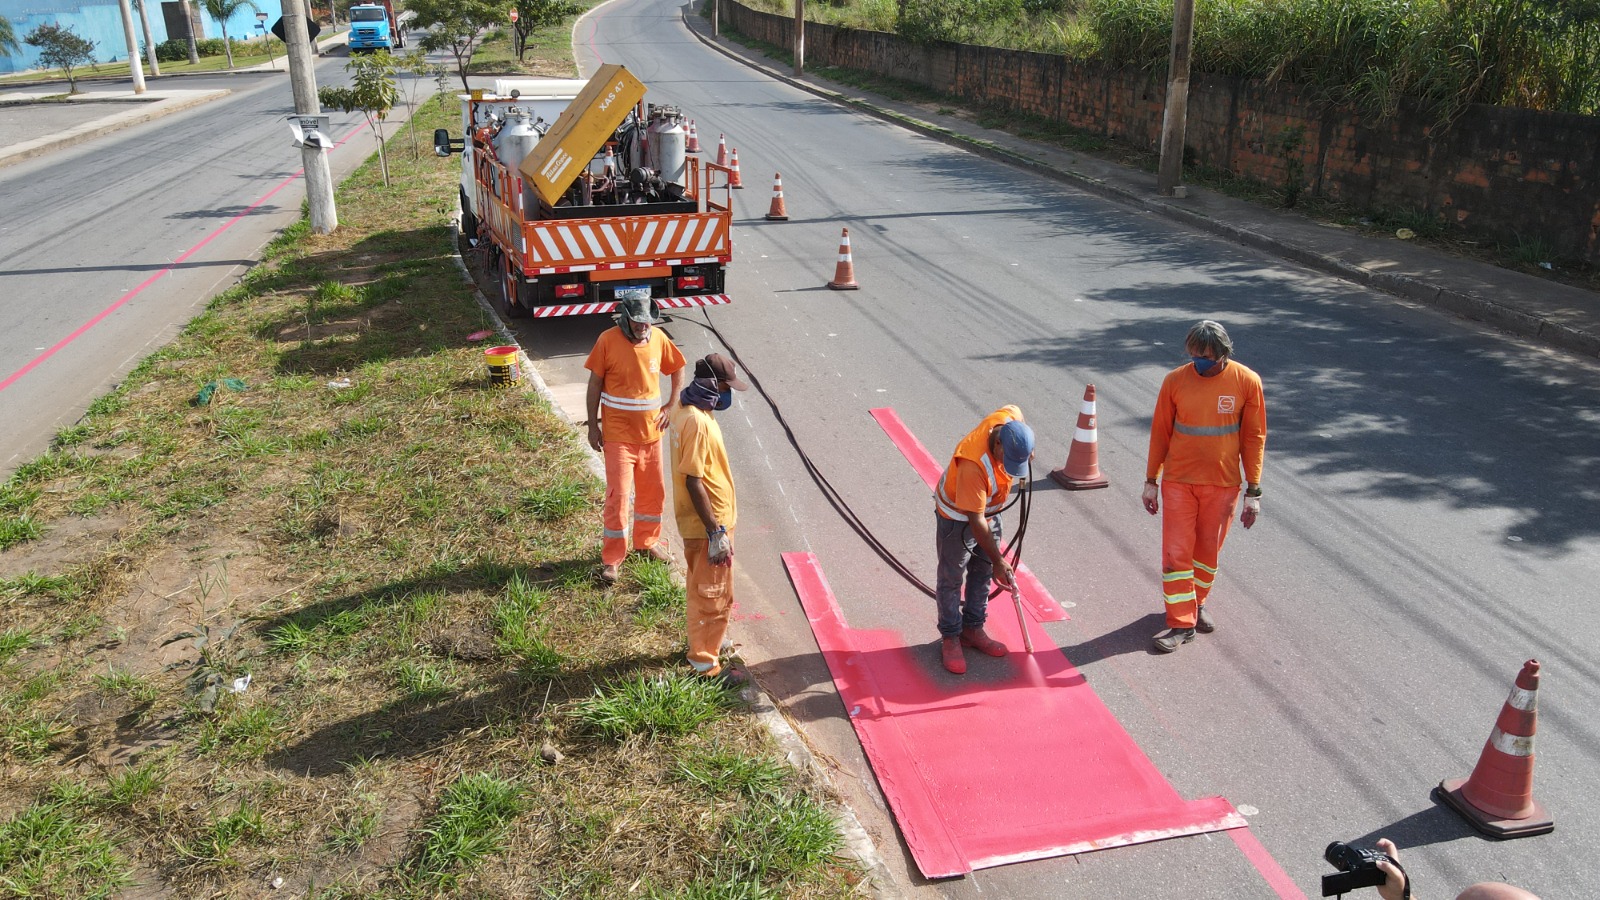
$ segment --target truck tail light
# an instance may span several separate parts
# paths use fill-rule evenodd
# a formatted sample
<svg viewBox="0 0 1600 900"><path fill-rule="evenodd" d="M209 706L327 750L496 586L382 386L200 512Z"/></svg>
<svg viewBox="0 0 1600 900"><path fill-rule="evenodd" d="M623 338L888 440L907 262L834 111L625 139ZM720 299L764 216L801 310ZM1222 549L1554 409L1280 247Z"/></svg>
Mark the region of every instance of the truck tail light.
<svg viewBox="0 0 1600 900"><path fill-rule="evenodd" d="M586 291L586 285L579 283L563 284L554 286L554 297L557 299L568 299L582 297Z"/></svg>
<svg viewBox="0 0 1600 900"><path fill-rule="evenodd" d="M677 282L678 291L694 291L703 290L705 285L705 280L703 276L696 275L694 276L684 275L678 277Z"/></svg>

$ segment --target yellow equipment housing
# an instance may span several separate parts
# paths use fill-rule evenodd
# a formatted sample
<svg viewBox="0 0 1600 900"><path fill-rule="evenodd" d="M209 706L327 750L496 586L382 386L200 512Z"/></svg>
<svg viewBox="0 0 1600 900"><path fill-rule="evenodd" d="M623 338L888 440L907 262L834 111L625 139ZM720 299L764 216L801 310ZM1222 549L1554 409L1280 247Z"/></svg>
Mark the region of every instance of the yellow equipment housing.
<svg viewBox="0 0 1600 900"><path fill-rule="evenodd" d="M646 87L620 64L607 64L602 66L544 136L520 163L519 170L545 204L554 206L646 93Z"/></svg>

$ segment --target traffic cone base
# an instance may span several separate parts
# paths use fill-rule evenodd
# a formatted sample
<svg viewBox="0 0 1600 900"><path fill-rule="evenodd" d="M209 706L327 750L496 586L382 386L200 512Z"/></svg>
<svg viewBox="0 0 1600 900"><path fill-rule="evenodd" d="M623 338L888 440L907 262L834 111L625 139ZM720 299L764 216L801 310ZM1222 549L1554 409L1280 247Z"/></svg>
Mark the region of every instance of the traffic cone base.
<svg viewBox="0 0 1600 900"><path fill-rule="evenodd" d="M1447 805L1458 812L1478 831L1489 837L1502 840L1537 835L1552 832L1555 826L1553 819L1542 805L1537 800L1530 800L1532 812L1528 817L1516 819L1504 819L1478 809L1462 794L1467 778L1443 780L1436 790L1436 796Z"/></svg>
<svg viewBox="0 0 1600 900"><path fill-rule="evenodd" d="M827 283L827 287L834 290L855 290L860 287L855 281L853 273L853 262L850 248L848 228L843 228L842 233L838 261L836 267L836 273L833 280Z"/></svg>
<svg viewBox="0 0 1600 900"><path fill-rule="evenodd" d="M1066 463L1061 468L1050 472L1051 479L1067 490L1087 490L1109 487L1109 482L1098 469L1095 387L1092 383L1086 387L1074 436Z"/></svg>
<svg viewBox="0 0 1600 900"><path fill-rule="evenodd" d="M781 173L776 173L774 180L774 193L769 211L764 218L770 221L788 221L781 182Z"/></svg>

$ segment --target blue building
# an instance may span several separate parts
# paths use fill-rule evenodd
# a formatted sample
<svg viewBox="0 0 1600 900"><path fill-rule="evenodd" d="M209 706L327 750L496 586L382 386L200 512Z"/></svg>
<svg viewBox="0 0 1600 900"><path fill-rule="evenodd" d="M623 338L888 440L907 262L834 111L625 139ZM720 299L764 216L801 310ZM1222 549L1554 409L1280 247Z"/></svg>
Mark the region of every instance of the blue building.
<svg viewBox="0 0 1600 900"><path fill-rule="evenodd" d="M114 0L0 0L0 14L10 21L20 47L9 56L0 56L0 74L39 68L38 49L23 43L24 37L40 24L53 23L64 27L69 26L80 36L95 42L94 56L97 62L124 61L128 56L119 4ZM152 34L156 42L185 37L183 6L178 0L142 0L146 5ZM243 6L227 23L228 36L236 40L254 38L261 33L256 28L258 11L268 13L268 26L282 15L279 0L255 0L257 7ZM197 39L222 37L222 26L200 9L198 0L191 0L189 5L194 14L194 34ZM143 32L135 9L135 33L141 48L144 41Z"/></svg>

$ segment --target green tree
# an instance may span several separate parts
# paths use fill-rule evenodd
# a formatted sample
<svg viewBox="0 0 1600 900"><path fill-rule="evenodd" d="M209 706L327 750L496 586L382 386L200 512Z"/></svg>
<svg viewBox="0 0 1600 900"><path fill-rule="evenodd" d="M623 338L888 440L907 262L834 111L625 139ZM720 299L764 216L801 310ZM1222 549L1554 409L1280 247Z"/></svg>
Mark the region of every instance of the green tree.
<svg viewBox="0 0 1600 900"><path fill-rule="evenodd" d="M405 64L386 51L380 50L375 53L352 57L345 69L354 73L350 87L321 87L317 93L323 105L350 112L359 110L363 113L378 142L381 170L385 186L390 185L382 126L388 114L399 99L399 92L393 74Z"/></svg>
<svg viewBox="0 0 1600 900"><path fill-rule="evenodd" d="M0 15L0 57L8 57L20 51L20 46L18 42L12 25L6 17Z"/></svg>
<svg viewBox="0 0 1600 900"><path fill-rule="evenodd" d="M75 67L92 62L95 42L82 37L75 32L71 26L63 27L50 22L38 26L24 38L24 42L40 50L40 62L48 68L61 68L69 83L69 93L77 93L73 71Z"/></svg>
<svg viewBox="0 0 1600 900"><path fill-rule="evenodd" d="M535 30L560 24L568 18L582 13L584 8L568 0L514 0L518 18L512 25L515 51L519 62L523 60L529 39Z"/></svg>
<svg viewBox="0 0 1600 900"><path fill-rule="evenodd" d="M464 89L471 91L467 79L467 69L479 44L479 36L483 30L501 20L505 8L486 0L410 0L406 8L414 15L410 27L429 31L419 46L426 52L450 51L456 60L456 68Z"/></svg>
<svg viewBox="0 0 1600 900"><path fill-rule="evenodd" d="M231 50L231 44L227 29L227 21L240 9L247 6L259 12L259 8L253 0L200 0L201 8L209 15L218 22L221 27L228 69L234 68L234 62Z"/></svg>

